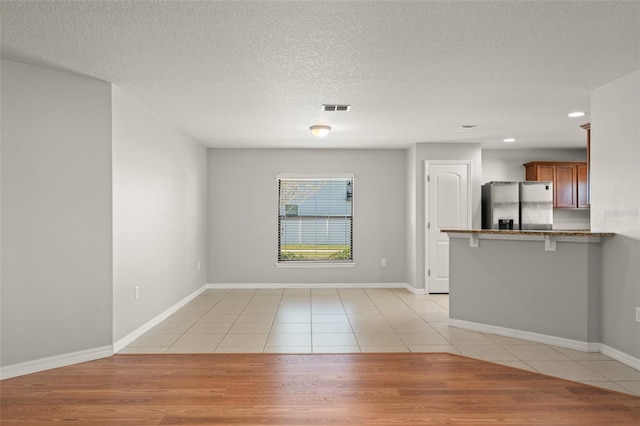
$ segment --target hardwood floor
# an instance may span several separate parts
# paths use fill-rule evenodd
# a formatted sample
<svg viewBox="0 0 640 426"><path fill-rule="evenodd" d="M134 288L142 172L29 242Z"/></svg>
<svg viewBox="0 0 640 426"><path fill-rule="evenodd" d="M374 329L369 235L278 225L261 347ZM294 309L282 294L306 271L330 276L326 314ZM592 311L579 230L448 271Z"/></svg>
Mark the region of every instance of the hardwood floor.
<svg viewBox="0 0 640 426"><path fill-rule="evenodd" d="M640 421L640 398L491 363L450 354L391 353L385 354L362 353L358 354L305 354L297 355L263 354L122 355L0 381L0 423L10 425L67 422L83 425L183 425L187 424L262 425L344 425L513 424L638 425Z"/></svg>

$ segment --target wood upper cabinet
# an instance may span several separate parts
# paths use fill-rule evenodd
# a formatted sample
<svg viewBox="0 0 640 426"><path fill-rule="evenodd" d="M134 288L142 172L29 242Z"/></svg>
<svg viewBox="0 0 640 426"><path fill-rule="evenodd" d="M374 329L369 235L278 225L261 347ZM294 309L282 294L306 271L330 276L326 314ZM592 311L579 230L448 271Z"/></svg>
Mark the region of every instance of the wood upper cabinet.
<svg viewBox="0 0 640 426"><path fill-rule="evenodd" d="M540 164L542 163L536 165L532 168L527 167L526 172L526 180L541 181L555 181L556 177L555 164ZM532 172L532 174L529 173Z"/></svg>
<svg viewBox="0 0 640 426"><path fill-rule="evenodd" d="M524 164L526 170L525 177L526 181L552 181L554 193L554 208L589 208L588 192L588 170L586 162L531 162Z"/></svg>
<svg viewBox="0 0 640 426"><path fill-rule="evenodd" d="M579 185L582 184L579 187L579 200L585 200L579 207L583 207L590 208L590 123L586 123L580 126L582 128L587 131L587 161L586 166L581 166L578 171L579 173ZM580 194L583 194L581 199Z"/></svg>
<svg viewBox="0 0 640 426"><path fill-rule="evenodd" d="M578 208L590 208L590 202L589 179L589 168L588 164L582 164L577 166L578 180Z"/></svg>
<svg viewBox="0 0 640 426"><path fill-rule="evenodd" d="M577 208L577 194L578 190L577 179L577 166L569 164L558 163L555 167L555 178L554 183L555 205L556 208Z"/></svg>

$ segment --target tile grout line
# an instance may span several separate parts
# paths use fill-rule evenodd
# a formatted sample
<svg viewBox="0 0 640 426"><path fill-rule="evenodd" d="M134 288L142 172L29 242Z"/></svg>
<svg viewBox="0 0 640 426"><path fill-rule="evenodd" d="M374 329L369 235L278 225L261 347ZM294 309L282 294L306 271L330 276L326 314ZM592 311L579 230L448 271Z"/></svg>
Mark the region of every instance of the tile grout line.
<svg viewBox="0 0 640 426"><path fill-rule="evenodd" d="M231 329L236 322L240 315L239 313L229 328L224 334L223 338L219 341L213 349L211 353L215 353L224 339L225 339ZM209 312L214 309L214 307L224 300L224 298L231 294L232 290L227 290L227 291L218 302L215 303L208 312Z"/></svg>
<svg viewBox="0 0 640 426"><path fill-rule="evenodd" d="M196 324L206 315L219 303L220 303L229 292L231 290L227 290L224 295L212 305L210 309L205 312L188 327L185 331L181 333L179 337L166 347L162 352L162 353L166 353L179 339L186 335L191 328ZM198 299L197 298L191 301L192 302Z"/></svg>
<svg viewBox="0 0 640 426"><path fill-rule="evenodd" d="M355 330L351 321L351 319L344 305L344 300L342 296L338 290L338 295L339 295L342 307L345 312L346 317L357 345L360 352L362 352L362 347L358 338L357 337ZM363 293L370 299L369 295L363 289Z"/></svg>

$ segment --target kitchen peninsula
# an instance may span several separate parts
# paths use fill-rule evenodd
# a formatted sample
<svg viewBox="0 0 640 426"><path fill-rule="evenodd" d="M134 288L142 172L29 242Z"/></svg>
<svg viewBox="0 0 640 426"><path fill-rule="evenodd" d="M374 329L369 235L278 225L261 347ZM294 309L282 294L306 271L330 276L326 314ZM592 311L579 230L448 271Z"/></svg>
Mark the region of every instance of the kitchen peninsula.
<svg viewBox="0 0 640 426"><path fill-rule="evenodd" d="M474 230L443 229L449 235L450 321L451 326L512 337L584 351L598 351L600 315L601 245L615 234L584 231L529 231L484 229Z"/></svg>

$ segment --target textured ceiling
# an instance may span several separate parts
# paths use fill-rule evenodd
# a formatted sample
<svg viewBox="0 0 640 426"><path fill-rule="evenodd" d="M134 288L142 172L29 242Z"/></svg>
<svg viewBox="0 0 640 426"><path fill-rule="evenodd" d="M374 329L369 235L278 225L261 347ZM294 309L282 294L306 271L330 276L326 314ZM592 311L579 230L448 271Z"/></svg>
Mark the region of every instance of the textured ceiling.
<svg viewBox="0 0 640 426"><path fill-rule="evenodd" d="M205 145L213 147L288 147L403 148L418 142L481 142L485 148L504 148L503 137L515 137L518 141L508 147L576 147L585 145L585 135L579 124L589 121L589 91L640 68L640 2L586 1L411 1L226 1L1 1L1 53L3 58L82 74L113 82ZM314 138L307 129L312 124L330 124L334 130L324 139ZM344 103L353 105L350 112L322 112L322 103ZM570 120L566 114L577 109L588 112L586 117ZM453 129L462 124L478 125L474 131L456 133Z"/></svg>

